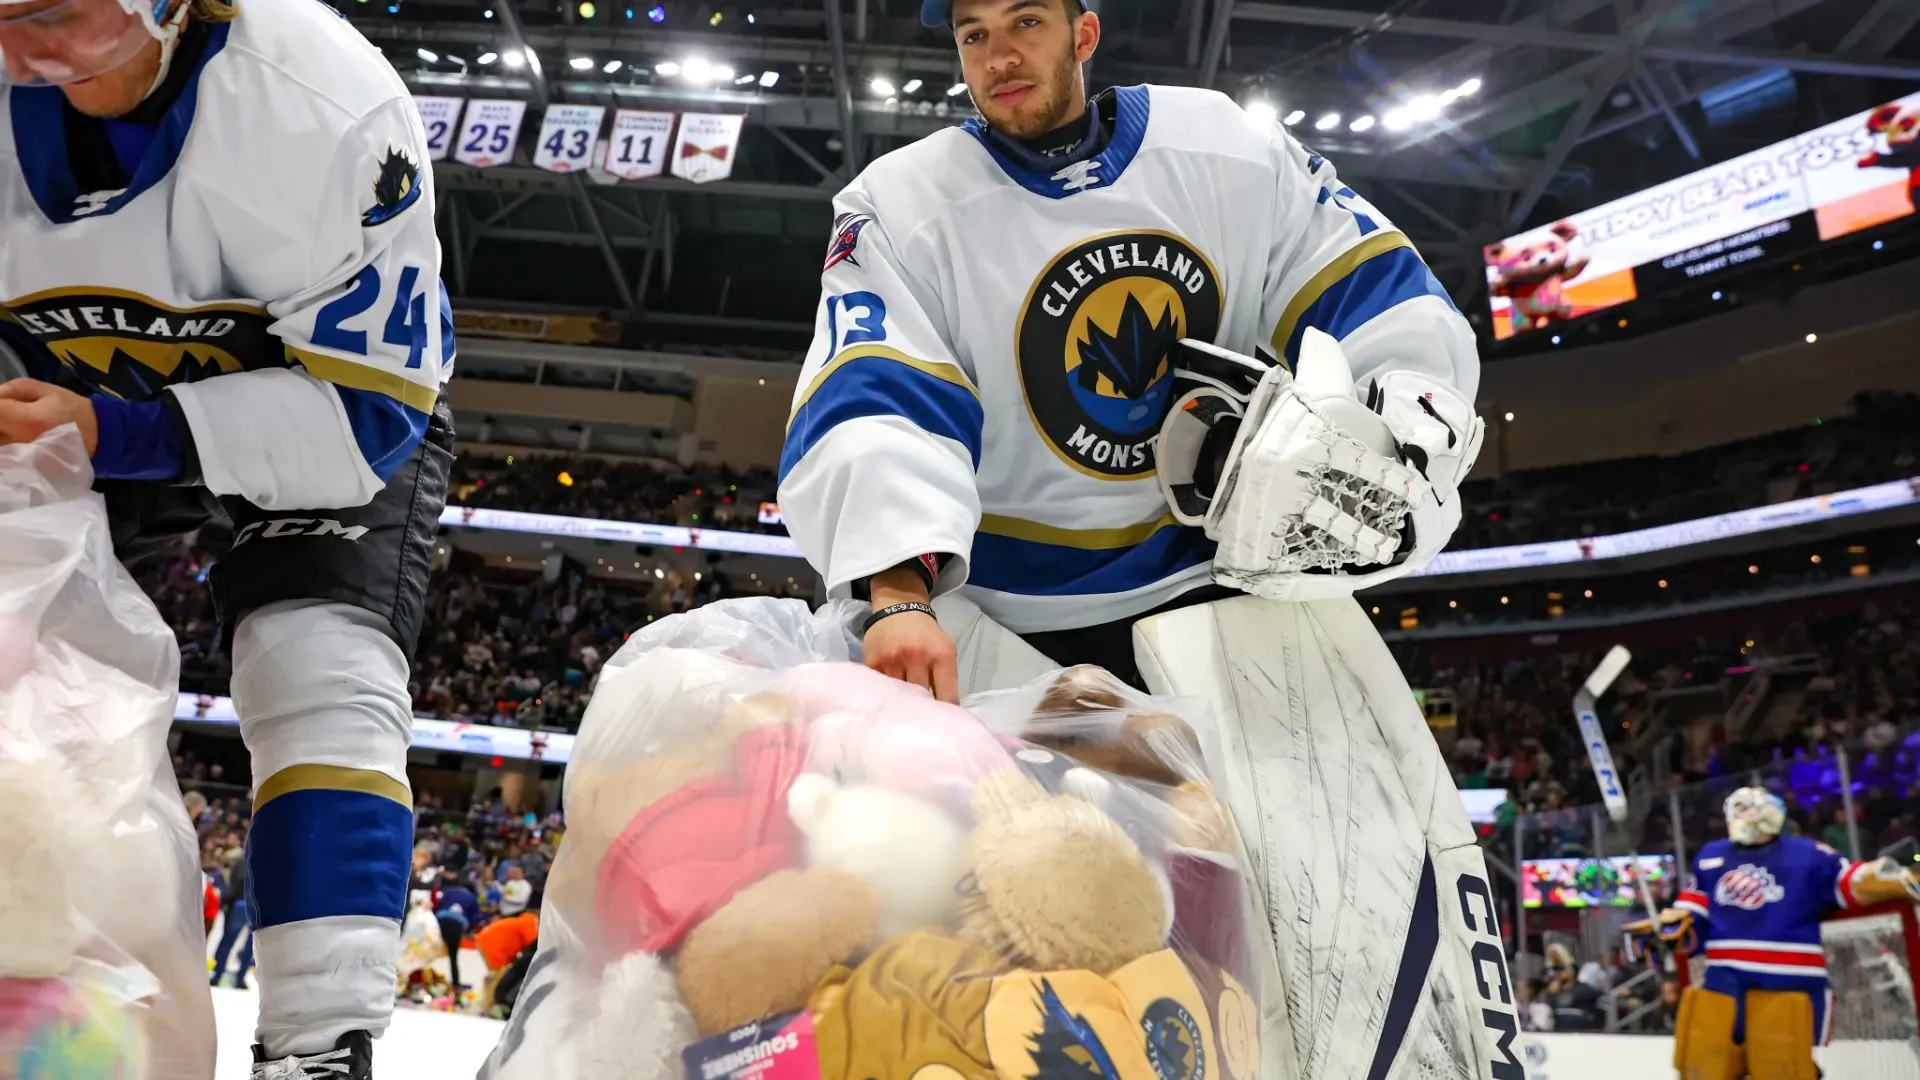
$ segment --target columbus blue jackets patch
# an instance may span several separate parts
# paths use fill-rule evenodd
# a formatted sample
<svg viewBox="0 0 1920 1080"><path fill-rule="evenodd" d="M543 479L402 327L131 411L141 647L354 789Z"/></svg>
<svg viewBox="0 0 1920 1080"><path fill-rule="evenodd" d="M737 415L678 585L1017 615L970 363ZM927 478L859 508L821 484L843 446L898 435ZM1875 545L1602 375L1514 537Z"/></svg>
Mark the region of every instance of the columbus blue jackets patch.
<svg viewBox="0 0 1920 1080"><path fill-rule="evenodd" d="M861 265L855 257L860 232L873 220L870 216L855 214L839 214L834 222L835 234L823 267L823 273L842 262L857 266Z"/></svg>
<svg viewBox="0 0 1920 1080"><path fill-rule="evenodd" d="M382 162L374 186L375 205L362 213L363 226L373 227L387 222L406 210L418 199L421 191L417 166L401 149L393 148Z"/></svg>

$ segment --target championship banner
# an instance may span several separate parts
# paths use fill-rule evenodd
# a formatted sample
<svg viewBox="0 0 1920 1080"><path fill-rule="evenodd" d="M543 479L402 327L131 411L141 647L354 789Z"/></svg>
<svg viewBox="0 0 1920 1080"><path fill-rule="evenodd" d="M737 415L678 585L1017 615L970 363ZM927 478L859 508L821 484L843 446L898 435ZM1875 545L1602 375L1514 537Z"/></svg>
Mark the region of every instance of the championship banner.
<svg viewBox="0 0 1920 1080"><path fill-rule="evenodd" d="M675 113L621 109L616 111L605 155L604 172L623 180L636 180L660 176L664 170L674 125Z"/></svg>
<svg viewBox="0 0 1920 1080"><path fill-rule="evenodd" d="M572 173L588 168L605 110L603 105L551 105L544 115L533 163L536 167L558 173Z"/></svg>
<svg viewBox="0 0 1920 1080"><path fill-rule="evenodd" d="M473 100L468 102L458 136L453 156L457 162L477 167L488 167L511 162L526 104L519 100Z"/></svg>
<svg viewBox="0 0 1920 1080"><path fill-rule="evenodd" d="M1914 213L1920 193L1920 149L1911 134L1920 124L1920 93L1916 93L1489 246L1484 251L1496 337L1502 339L1579 317L1644 296L1677 289L1753 262L1805 252L1831 240Z"/></svg>
<svg viewBox="0 0 1920 1080"><path fill-rule="evenodd" d="M701 183L723 180L731 174L744 119L742 115L691 113L682 115L671 170L672 174L696 183Z"/></svg>
<svg viewBox="0 0 1920 1080"><path fill-rule="evenodd" d="M427 135L429 160L438 161L446 158L454 140L455 129L459 118L463 99L444 97L417 97L413 99Z"/></svg>

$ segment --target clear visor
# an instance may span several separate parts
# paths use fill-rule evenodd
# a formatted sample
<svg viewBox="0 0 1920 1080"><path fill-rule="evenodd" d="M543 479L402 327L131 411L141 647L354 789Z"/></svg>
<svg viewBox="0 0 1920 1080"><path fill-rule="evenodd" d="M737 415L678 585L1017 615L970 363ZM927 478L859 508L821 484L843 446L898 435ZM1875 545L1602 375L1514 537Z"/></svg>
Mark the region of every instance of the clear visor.
<svg viewBox="0 0 1920 1080"><path fill-rule="evenodd" d="M129 62L156 37L147 23L116 0L29 0L11 3L0 0L0 83L21 86L66 85L105 74Z"/></svg>

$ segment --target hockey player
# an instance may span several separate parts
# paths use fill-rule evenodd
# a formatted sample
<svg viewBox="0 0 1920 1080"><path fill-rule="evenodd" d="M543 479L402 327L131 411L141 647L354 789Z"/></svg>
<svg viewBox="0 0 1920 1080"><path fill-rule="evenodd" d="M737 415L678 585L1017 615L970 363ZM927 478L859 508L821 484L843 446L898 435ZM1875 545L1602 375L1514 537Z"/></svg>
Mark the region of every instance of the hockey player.
<svg viewBox="0 0 1920 1080"><path fill-rule="evenodd" d="M1692 881L1662 917L1657 936L1684 954L1705 951L1705 984L1687 988L1679 1010L1674 1063L1684 1080L1815 1080L1814 1049L1828 1042L1832 995L1828 987L1820 928L1823 917L1838 909L1920 901L1920 873L1887 860L1854 863L1826 844L1781 833L1785 819L1783 802L1764 788L1747 786L1730 794L1723 805L1729 836L1703 846L1694 863ZM1657 932L1649 919L1626 926L1644 950Z"/></svg>
<svg viewBox="0 0 1920 1080"><path fill-rule="evenodd" d="M0 0L0 330L34 376L0 385L0 443L31 441L62 425L76 425L90 454L123 560L221 514L233 523L235 545L211 576L233 665L232 690L253 762L254 806L247 854L261 998L253 1076L367 1079L371 1044L390 1020L413 826L405 765L412 724L407 679L454 438L441 390L453 360L450 314L442 287L425 134L404 84L375 48L323 4L279 0ZM212 1033L207 1001L159 1003L164 1080L212 1075Z"/></svg>
<svg viewBox="0 0 1920 1080"><path fill-rule="evenodd" d="M1225 723L1226 791L1275 935L1262 997L1262 1078L1332 1080L1438 1074L1520 1078L1514 1005L1482 859L1434 743L1390 654L1349 594L1425 564L1458 524L1457 483L1474 461L1482 428L1471 407L1479 370L1472 332L1402 232L1336 175L1330 161L1211 90L1156 86L1119 87L1088 100L1081 67L1098 47L1100 20L1073 0L928 0L922 21L951 30L979 117L876 160L837 197L814 342L799 383L780 468L780 500L791 531L833 595L868 597L864 661L951 700L1065 664L1095 663L1156 692L1206 696ZM1299 372L1254 357L1267 347Z"/></svg>

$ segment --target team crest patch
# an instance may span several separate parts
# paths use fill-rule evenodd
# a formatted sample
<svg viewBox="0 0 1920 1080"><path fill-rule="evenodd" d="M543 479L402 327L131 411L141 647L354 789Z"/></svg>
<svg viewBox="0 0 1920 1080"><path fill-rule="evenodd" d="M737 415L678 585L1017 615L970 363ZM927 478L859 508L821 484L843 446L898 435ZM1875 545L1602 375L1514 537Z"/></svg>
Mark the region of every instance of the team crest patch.
<svg viewBox="0 0 1920 1080"><path fill-rule="evenodd" d="M859 262L855 256L860 234L872 220L871 216L847 213L838 215L834 221L835 233L823 267L824 272L843 262L859 267Z"/></svg>
<svg viewBox="0 0 1920 1080"><path fill-rule="evenodd" d="M1223 295L1217 274L1206 258L1182 238L1164 232L1128 231L1092 238L1059 253L1036 279L1028 293L1016 332L1016 347L1024 394L1033 420L1044 440L1063 460L1086 475L1129 481L1153 475L1152 442L1170 405L1172 382L1170 350L1181 337L1213 341L1219 328Z"/></svg>
<svg viewBox="0 0 1920 1080"><path fill-rule="evenodd" d="M1204 1080L1208 1076L1204 1042L1197 1022L1189 1011L1173 998L1159 998L1147 1008L1141 1020L1148 1059L1157 1080Z"/></svg>
<svg viewBox="0 0 1920 1080"><path fill-rule="evenodd" d="M1743 865L1724 874L1716 885L1715 898L1717 903L1750 911L1757 910L1768 903L1781 900L1786 893L1768 869L1750 864Z"/></svg>
<svg viewBox="0 0 1920 1080"><path fill-rule="evenodd" d="M362 213L363 226L372 227L385 223L403 212L417 201L421 191L417 165L399 148L390 148L386 157L382 161L374 186L375 205Z"/></svg>

